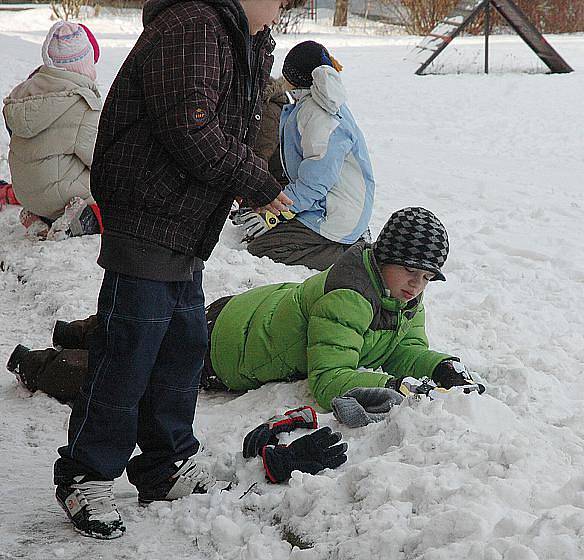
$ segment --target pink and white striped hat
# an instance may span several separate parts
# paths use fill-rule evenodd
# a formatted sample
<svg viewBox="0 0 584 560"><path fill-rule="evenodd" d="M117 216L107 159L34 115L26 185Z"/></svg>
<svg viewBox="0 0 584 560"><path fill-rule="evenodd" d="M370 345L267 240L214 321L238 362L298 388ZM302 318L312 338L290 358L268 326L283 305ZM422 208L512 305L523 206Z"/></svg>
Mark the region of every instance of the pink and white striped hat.
<svg viewBox="0 0 584 560"><path fill-rule="evenodd" d="M86 26L70 22L58 21L51 28L44 42L42 49L42 57L45 65L79 73L88 77L92 80L96 79L95 64L99 57L99 47L92 33Z"/></svg>

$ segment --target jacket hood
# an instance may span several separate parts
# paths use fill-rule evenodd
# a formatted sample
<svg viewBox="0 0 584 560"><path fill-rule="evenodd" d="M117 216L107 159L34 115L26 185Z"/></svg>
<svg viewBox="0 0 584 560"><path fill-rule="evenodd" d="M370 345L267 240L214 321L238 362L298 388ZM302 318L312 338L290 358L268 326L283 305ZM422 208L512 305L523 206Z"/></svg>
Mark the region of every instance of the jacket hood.
<svg viewBox="0 0 584 560"><path fill-rule="evenodd" d="M285 86L286 82L284 77L277 78L277 79L270 77L269 81L264 91L263 98L264 102L270 101L279 102L286 104L288 103L288 99L286 95L286 90Z"/></svg>
<svg viewBox="0 0 584 560"><path fill-rule="evenodd" d="M313 99L318 105L331 114L336 114L342 105L346 102L347 94L338 72L329 66L324 65L314 69L312 73L313 81L310 91Z"/></svg>
<svg viewBox="0 0 584 560"><path fill-rule="evenodd" d="M77 102L80 97L84 98L92 110L101 110L100 94L95 83L87 77L77 73L59 69L41 66L39 70L30 78L17 86L4 101L4 112L6 123L14 135L25 138L31 138L37 135L51 125Z"/></svg>
<svg viewBox="0 0 584 560"><path fill-rule="evenodd" d="M222 8L223 12L228 14L240 30L248 32L248 22L245 13L238 0L204 0L205 4L219 8ZM158 15L175 4L194 0L147 0L144 4L142 17L144 27L151 23Z"/></svg>
<svg viewBox="0 0 584 560"><path fill-rule="evenodd" d="M247 71L250 72L249 64L250 58L251 40L248 21L245 13L238 0L203 0L204 4L214 7L229 30L235 44L239 47L238 51L242 59L242 63L247 67ZM142 17L144 28L152 22L163 12L176 4L187 2L192 2L195 0L147 0L144 4Z"/></svg>

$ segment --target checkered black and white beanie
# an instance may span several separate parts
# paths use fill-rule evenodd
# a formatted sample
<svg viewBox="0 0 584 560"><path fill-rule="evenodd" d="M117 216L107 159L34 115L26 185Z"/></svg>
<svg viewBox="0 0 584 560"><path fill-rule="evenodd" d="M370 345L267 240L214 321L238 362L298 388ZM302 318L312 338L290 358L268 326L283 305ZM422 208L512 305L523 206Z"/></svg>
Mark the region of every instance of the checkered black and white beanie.
<svg viewBox="0 0 584 560"><path fill-rule="evenodd" d="M431 212L424 208L418 207L408 207L397 211L392 214L377 238L373 245L373 254L378 265L391 264L398 264L435 273L433 280L447 280L440 271L447 258L449 250L448 236L445 228L438 218Z"/></svg>

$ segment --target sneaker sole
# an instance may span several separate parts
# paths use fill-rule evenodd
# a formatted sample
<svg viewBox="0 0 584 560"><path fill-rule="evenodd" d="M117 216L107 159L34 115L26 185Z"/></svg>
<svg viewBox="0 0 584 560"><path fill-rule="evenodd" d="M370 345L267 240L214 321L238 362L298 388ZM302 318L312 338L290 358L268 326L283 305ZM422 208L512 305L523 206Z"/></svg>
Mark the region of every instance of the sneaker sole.
<svg viewBox="0 0 584 560"><path fill-rule="evenodd" d="M190 494L186 494L183 496L179 496L175 498L156 498L150 499L142 498L138 495L138 504L145 507L149 505L154 502L171 502L191 496L206 494L208 493L208 489L204 489L199 487L194 489Z"/></svg>
<svg viewBox="0 0 584 560"><path fill-rule="evenodd" d="M156 501L167 501L165 500L144 500L138 499L138 505L142 507L148 507L148 506Z"/></svg>

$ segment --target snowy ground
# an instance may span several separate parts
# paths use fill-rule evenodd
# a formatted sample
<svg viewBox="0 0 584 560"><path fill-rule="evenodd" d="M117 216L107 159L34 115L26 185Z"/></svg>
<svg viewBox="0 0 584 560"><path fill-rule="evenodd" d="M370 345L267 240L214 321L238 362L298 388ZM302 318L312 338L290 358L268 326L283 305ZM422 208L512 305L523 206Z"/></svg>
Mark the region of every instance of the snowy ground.
<svg viewBox="0 0 584 560"><path fill-rule="evenodd" d="M105 543L77 536L52 498L51 470L57 447L65 442L69 408L41 394L29 396L8 373L0 374L0 559L63 559L273 559L576 560L584 556L584 434L582 377L584 366L584 308L580 295L584 284L582 179L584 175L584 36L549 38L577 72L560 76L542 75L542 64L514 37L493 37L493 75L478 75L482 57L479 39L461 39L447 50L436 76L416 77L404 58L415 42L414 38L331 32L313 27L310 37L325 42L342 63L351 106L367 136L379 186L372 226L375 235L391 211L406 205L422 205L436 212L449 229L452 248L446 271L448 283L430 286L427 296L429 338L433 346L460 355L488 384L488 394L404 405L392 413L389 422L355 430L341 429L349 446L349 460L342 468L316 476L296 474L287 486L266 485L258 460L244 461L239 450L244 433L274 412L312 401L305 383L273 384L237 398L202 396L197 412L196 431L216 461L220 485L209 494L139 509L133 489L124 478L115 486L129 533L122 539ZM99 240L94 238L36 244L25 240L14 207L0 213L0 362L4 363L16 343L45 348L55 319L78 319L94 311L101 272L95 263ZM205 271L207 300L269 282L303 279L311 273L303 267L287 267L251 257L238 245L238 233L229 224ZM4 96L40 62L40 44L50 23L46 6L27 12L0 12L0 93ZM103 48L98 74L104 95L141 28L137 15L114 15L88 20ZM7 177L7 133L0 130L0 177ZM306 35L278 37L278 67L287 48ZM321 414L320 423L340 429L330 414Z"/></svg>

